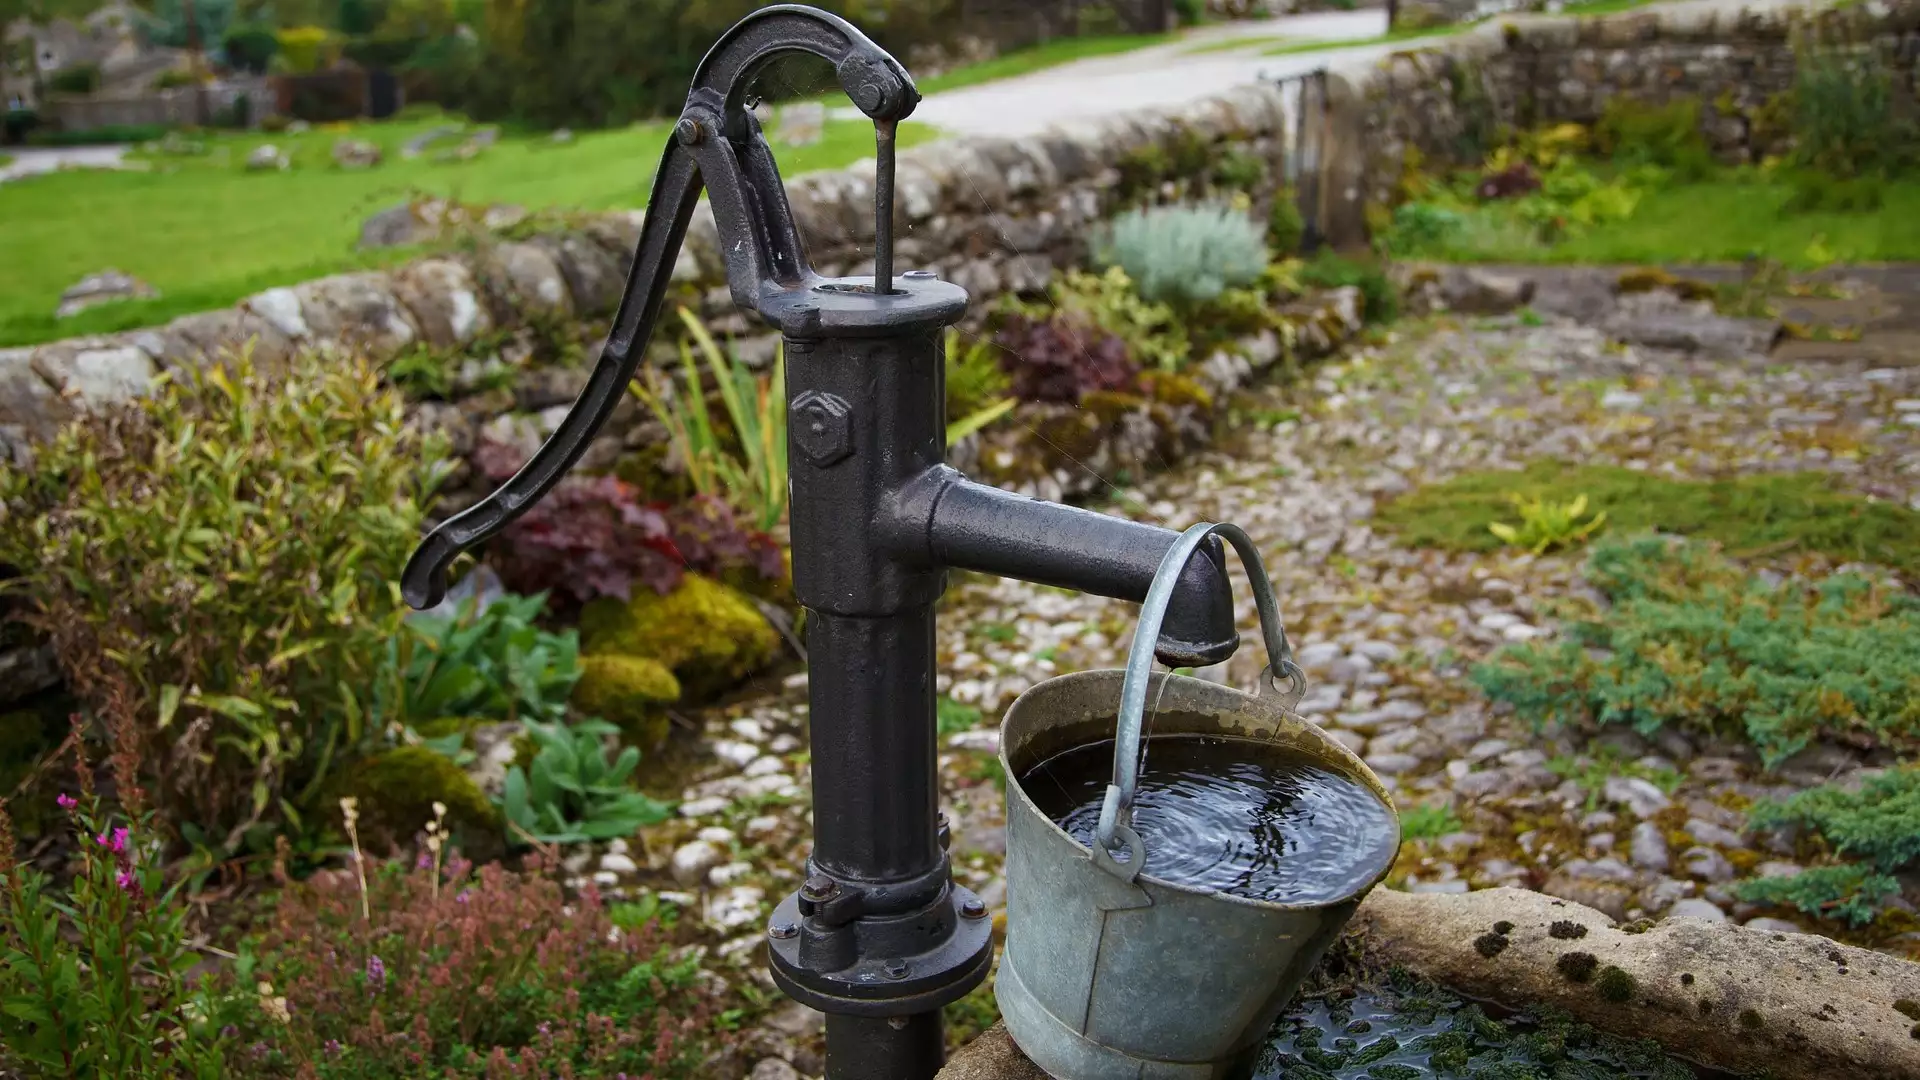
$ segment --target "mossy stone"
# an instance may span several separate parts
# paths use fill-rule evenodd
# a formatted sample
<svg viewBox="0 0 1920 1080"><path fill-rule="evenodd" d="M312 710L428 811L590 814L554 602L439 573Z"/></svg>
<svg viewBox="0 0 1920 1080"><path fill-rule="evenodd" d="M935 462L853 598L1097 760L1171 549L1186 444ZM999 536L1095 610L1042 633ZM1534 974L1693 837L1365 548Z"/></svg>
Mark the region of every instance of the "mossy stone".
<svg viewBox="0 0 1920 1080"><path fill-rule="evenodd" d="M675 675L685 695L697 700L725 690L774 659L781 644L777 633L748 596L713 579L688 573L677 588L664 596L644 587L635 588L631 599L624 603L612 597L595 600L584 609L580 624L583 651L589 655L615 655L651 659Z"/></svg>
<svg viewBox="0 0 1920 1080"><path fill-rule="evenodd" d="M581 676L574 689L571 702L578 711L603 718L619 727L631 742L648 749L657 747L667 734L668 719L661 706L679 700L682 686L671 670L656 660L635 656L607 654L585 656L581 662Z"/></svg>
<svg viewBox="0 0 1920 1080"><path fill-rule="evenodd" d="M1694 279L1680 277L1658 267L1643 267L1624 271L1618 277L1616 283L1617 290L1622 293L1643 293L1663 289L1671 291L1688 300L1697 301L1712 301L1718 296L1717 290L1710 284Z"/></svg>
<svg viewBox="0 0 1920 1080"><path fill-rule="evenodd" d="M348 767L334 786L333 797L351 796L357 799L361 839L371 845L399 845L420 832L434 817L433 803L442 802L448 807L445 823L450 828L493 832L499 828L499 813L472 778L451 759L423 745L406 745L389 749Z"/></svg>
<svg viewBox="0 0 1920 1080"><path fill-rule="evenodd" d="M1122 417L1147 408L1148 400L1140 395L1118 391L1099 390L1088 392L1081 397L1081 407L1099 419L1101 423L1110 427L1118 423Z"/></svg>
<svg viewBox="0 0 1920 1080"><path fill-rule="evenodd" d="M1192 406L1204 412L1210 412L1213 408L1213 398L1210 392L1196 380L1184 375L1173 373L1158 372L1142 377L1143 388L1152 400L1173 407Z"/></svg>

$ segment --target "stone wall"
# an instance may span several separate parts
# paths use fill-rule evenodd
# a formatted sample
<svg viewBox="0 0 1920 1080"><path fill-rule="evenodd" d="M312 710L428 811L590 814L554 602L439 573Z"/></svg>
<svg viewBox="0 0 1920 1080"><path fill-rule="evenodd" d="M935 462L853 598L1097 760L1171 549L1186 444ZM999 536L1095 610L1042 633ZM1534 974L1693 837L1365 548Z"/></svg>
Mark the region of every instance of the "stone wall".
<svg viewBox="0 0 1920 1080"><path fill-rule="evenodd" d="M1900 75L1895 82L1910 87L1915 60L1903 43L1920 29L1920 3L1857 4L1839 8L1811 8L1759 0L1742 8L1715 0L1699 0L1598 17L1525 15L1504 18L1418 49L1399 52L1365 69L1341 73L1353 105L1350 121L1364 153L1365 197L1381 204L1392 204L1404 170L1412 164L1469 164L1482 160L1503 127L1526 128L1564 122L1593 124L1619 94L1654 106L1687 96L1703 102L1703 131L1716 154L1728 162L1756 162L1787 148L1786 99L1795 77L1794 36L1802 28L1817 28L1823 36L1879 50Z"/></svg>
<svg viewBox="0 0 1920 1080"><path fill-rule="evenodd" d="M80 409L118 402L143 393L157 373L247 346L269 359L299 348L358 348L386 357L423 346L455 356L519 326L592 323L612 314L639 234L639 212L596 217L526 239L496 239L466 251L425 258L395 270L340 275L260 293L229 309L186 316L161 327L61 341L30 348L0 349L0 454L16 460ZM1032 139L951 139L903 152L897 165L898 269L932 268L971 291L977 312L1003 291L1037 291L1057 269L1081 260L1090 230L1144 184L1175 183L1227 149L1272 157L1279 155L1282 106L1275 88L1258 84L1174 110L1115 116ZM871 160L846 169L798 177L788 184L796 219L817 268L828 275L870 271L873 230ZM720 333L750 336L757 327L728 297L711 214L703 203L673 275L680 301L693 304ZM566 404L568 376L529 370L513 403ZM771 354L771 339L743 342L749 354ZM1257 206L1272 190L1256 190Z"/></svg>

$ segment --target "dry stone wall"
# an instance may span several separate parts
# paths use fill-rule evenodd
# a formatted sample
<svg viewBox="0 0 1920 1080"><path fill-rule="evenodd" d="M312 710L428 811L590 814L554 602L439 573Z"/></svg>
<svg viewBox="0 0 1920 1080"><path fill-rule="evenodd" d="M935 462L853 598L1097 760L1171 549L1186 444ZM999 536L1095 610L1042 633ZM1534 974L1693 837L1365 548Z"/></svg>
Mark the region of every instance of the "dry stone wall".
<svg viewBox="0 0 1920 1080"><path fill-rule="evenodd" d="M497 339L514 328L591 323L611 316L639 235L640 212L600 216L525 239L493 239L470 250L425 258L395 270L345 274L260 293L232 308L182 317L162 327L0 350L0 456L17 461L79 410L122 402L145 392L158 374L248 347L268 362L301 349L362 349L384 358L421 347L453 354ZM1033 139L949 139L902 153L897 176L897 267L932 269L970 289L977 312L1001 293L1039 290L1056 269L1079 261L1091 231L1141 185L1193 179L1177 174L1227 150L1275 158L1264 176L1280 176L1281 99L1274 87L1254 85L1173 110L1113 116ZM830 275L871 270L873 165L869 160L844 170L804 175L788 184L794 213L816 267ZM744 336L747 355L770 355L772 342L728 297L711 213L703 203L673 274L679 300L694 307L721 333ZM535 399L563 407L584 375L531 370L521 373L512 394L492 396L502 414ZM1273 192L1253 191L1258 206Z"/></svg>
<svg viewBox="0 0 1920 1080"><path fill-rule="evenodd" d="M1795 77L1794 36L1802 28L1817 28L1824 37L1880 51L1896 73L1896 84L1911 88L1915 65L1913 38L1920 30L1920 3L1862 4L1819 9L1760 1L1743 7L1712 0L1701 0L1597 17L1525 15L1500 19L1431 45L1394 54L1367 69L1343 73L1352 138L1364 160L1365 198L1390 205L1406 168L1419 164L1469 164L1482 160L1503 127L1525 128L1564 122L1593 124L1621 94L1652 106L1694 97L1703 104L1703 131L1715 153L1728 162L1756 162L1787 149L1787 98Z"/></svg>

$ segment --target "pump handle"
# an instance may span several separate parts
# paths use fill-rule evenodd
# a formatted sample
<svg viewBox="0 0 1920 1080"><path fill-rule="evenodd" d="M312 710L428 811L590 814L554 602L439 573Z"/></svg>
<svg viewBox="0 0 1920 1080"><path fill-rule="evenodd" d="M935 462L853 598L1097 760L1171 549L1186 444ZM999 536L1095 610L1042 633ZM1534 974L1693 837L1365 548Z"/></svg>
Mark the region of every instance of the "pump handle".
<svg viewBox="0 0 1920 1080"><path fill-rule="evenodd" d="M673 268L704 187L711 196L731 294L742 307L759 312L772 295L802 288L811 279L777 167L746 100L756 76L781 55L805 52L830 61L850 101L885 130L912 113L920 98L916 86L900 63L844 19L805 5L774 5L752 12L725 33L700 63L684 111L661 157L633 263L610 335L585 386L563 421L527 463L497 490L434 529L413 553L401 575L402 596L414 609L433 608L447 595L447 570L460 554L497 534L552 489L584 453L618 403L650 341Z"/></svg>

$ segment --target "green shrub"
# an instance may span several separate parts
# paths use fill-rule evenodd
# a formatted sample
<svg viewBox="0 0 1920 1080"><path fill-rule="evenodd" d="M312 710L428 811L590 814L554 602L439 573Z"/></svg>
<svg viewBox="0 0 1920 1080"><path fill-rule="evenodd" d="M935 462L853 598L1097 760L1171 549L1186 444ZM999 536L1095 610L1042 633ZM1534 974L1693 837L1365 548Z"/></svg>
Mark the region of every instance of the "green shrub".
<svg viewBox="0 0 1920 1080"><path fill-rule="evenodd" d="M1878 212L1884 203L1888 182L1884 176L1876 173L1838 177L1813 169L1797 169L1790 174L1791 193L1781 208L1784 214L1811 213L1843 213L1866 214Z"/></svg>
<svg viewBox="0 0 1920 1080"><path fill-rule="evenodd" d="M1796 78L1792 96L1792 164L1836 178L1855 179L1904 167L1912 158L1913 123L1895 106L1892 73L1875 50L1847 51L1817 47L1796 49Z"/></svg>
<svg viewBox="0 0 1920 1080"><path fill-rule="evenodd" d="M1606 516L1603 510L1588 516L1588 498L1583 494L1566 503L1540 498L1530 499L1516 495L1512 499L1520 517L1519 524L1496 522L1489 525L1489 531L1506 544L1526 550L1538 555L1557 548L1573 546L1585 540L1604 525Z"/></svg>
<svg viewBox="0 0 1920 1080"><path fill-rule="evenodd" d="M114 143L136 143L152 141L162 138L169 129L163 125L122 125L67 131L54 131L35 128L25 138L30 145L47 146L81 146Z"/></svg>
<svg viewBox="0 0 1920 1080"><path fill-rule="evenodd" d="M444 446L407 425L402 397L381 387L375 366L360 358L298 357L284 375L268 375L243 354L227 367L190 368L138 404L95 414L63 431L40 451L32 468L0 473L0 561L18 568L31 619L50 636L68 684L87 706L106 718L130 717L159 811L171 823L191 823L228 850L254 825L296 816L333 764L367 747L380 735L363 700L403 614L393 581L419 536L423 498L440 475Z"/></svg>
<svg viewBox="0 0 1920 1080"><path fill-rule="evenodd" d="M1752 903L1793 907L1808 915L1844 922L1856 928L1872 923L1884 911L1886 903L1901 894L1899 882L1894 878L1857 864L1845 863L1811 868L1791 876L1750 879L1735 886L1739 899Z"/></svg>
<svg viewBox="0 0 1920 1080"><path fill-rule="evenodd" d="M1441 804L1429 804L1421 803L1407 806L1399 813L1402 839L1412 840L1433 839L1464 829L1464 824L1449 805Z"/></svg>
<svg viewBox="0 0 1920 1080"><path fill-rule="evenodd" d="M1345 257L1324 249L1303 265L1299 273L1301 284L1321 288L1358 287L1364 300L1363 318L1369 323L1384 323L1393 321L1399 314L1399 295L1380 264Z"/></svg>
<svg viewBox="0 0 1920 1080"><path fill-rule="evenodd" d="M1920 599L1857 575L1834 575L1812 584L1773 585L1734 566L1706 545L1647 538L1599 544L1586 566L1588 579L1611 602L1604 614L1568 625L1562 641L1503 648L1472 674L1485 693L1538 722L1624 723L1647 735L1668 724L1746 736L1770 768L1820 737L1910 749L1920 745Z"/></svg>
<svg viewBox="0 0 1920 1080"><path fill-rule="evenodd" d="M50 92L63 94L80 95L92 94L101 87L101 73L98 65L85 64L65 68L54 73L46 79L46 87Z"/></svg>
<svg viewBox="0 0 1920 1080"><path fill-rule="evenodd" d="M1626 166L1649 165L1671 170L1679 180L1699 180L1710 174L1716 166L1702 130L1702 103L1697 97L1681 97L1663 105L1649 105L1622 94L1611 99L1593 132L1596 149L1604 156Z"/></svg>
<svg viewBox="0 0 1920 1080"><path fill-rule="evenodd" d="M1459 211L1426 202L1408 202L1394 208L1391 225L1384 238L1385 250L1397 255L1416 255L1436 253L1464 230L1464 219Z"/></svg>
<svg viewBox="0 0 1920 1080"><path fill-rule="evenodd" d="M471 600L453 617L412 616L388 643L384 662L374 685L374 715L383 724L415 725L448 716L488 720L557 720L565 718L568 697L581 675L577 632L570 630L555 634L541 629L536 622L545 605L545 595L519 597L501 596L476 615Z"/></svg>
<svg viewBox="0 0 1920 1080"><path fill-rule="evenodd" d="M280 47L278 38L271 27L255 24L244 24L231 27L221 42L229 63L235 67L258 74L265 73Z"/></svg>
<svg viewBox="0 0 1920 1080"><path fill-rule="evenodd" d="M1238 149L1231 149L1215 163L1213 172L1214 180L1219 187L1233 191L1251 191L1257 187L1270 169L1269 163L1258 154Z"/></svg>
<svg viewBox="0 0 1920 1080"><path fill-rule="evenodd" d="M1081 325L1095 327L1120 339L1135 362L1172 372L1184 366L1191 352L1187 319L1170 304L1147 299L1126 268L1113 265L1100 275L1071 269L1050 284L1046 302L1035 304L1009 304L1009 308L1036 319L1063 317ZM1216 302L1230 294L1224 291L1212 299Z"/></svg>
<svg viewBox="0 0 1920 1080"><path fill-rule="evenodd" d="M1145 300L1192 307L1216 299L1229 288L1247 287L1260 279L1269 259L1262 227L1235 209L1217 205L1186 205L1130 211L1114 221L1096 259L1104 266L1122 268Z"/></svg>
<svg viewBox="0 0 1920 1080"><path fill-rule="evenodd" d="M1488 528L1509 515L1513 498L1564 498L1567 492L1586 493L1594 510L1607 514L1607 530L1621 535L1651 530L1717 541L1736 556L1749 552L1812 552L1839 560L1876 562L1907 575L1920 574L1920 513L1886 501L1871 501L1835 489L1827 473L1767 473L1709 481L1690 481L1614 466L1568 464L1547 459L1519 469L1466 473L1401 496L1380 508L1374 522L1411 545L1455 551L1492 552L1502 545Z"/></svg>
<svg viewBox="0 0 1920 1080"><path fill-rule="evenodd" d="M508 770L501 809L519 838L548 843L574 843L630 836L643 826L665 820L672 807L631 789L630 782L641 752L631 745L609 762L604 737L619 734L619 729L605 721L589 720L574 724L525 722L524 728L538 750L524 771L518 764Z"/></svg>
<svg viewBox="0 0 1920 1080"><path fill-rule="evenodd" d="M1905 765L1870 777L1854 791L1830 785L1807 790L1782 801L1761 803L1751 813L1751 828L1768 829L1797 826L1852 862L1841 866L1818 867L1791 878L1759 879L1742 884L1742 896L1755 902L1789 904L1809 914L1843 919L1858 927L1874 918L1885 901L1901 891L1893 876L1920 862L1920 766Z"/></svg>
<svg viewBox="0 0 1920 1080"><path fill-rule="evenodd" d="M1298 193L1289 187L1282 189L1275 194L1268 216L1266 240L1271 250L1282 256L1291 256L1299 252L1304 242L1305 225L1298 203Z"/></svg>

